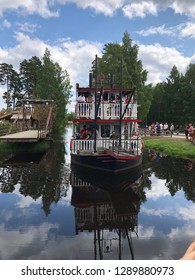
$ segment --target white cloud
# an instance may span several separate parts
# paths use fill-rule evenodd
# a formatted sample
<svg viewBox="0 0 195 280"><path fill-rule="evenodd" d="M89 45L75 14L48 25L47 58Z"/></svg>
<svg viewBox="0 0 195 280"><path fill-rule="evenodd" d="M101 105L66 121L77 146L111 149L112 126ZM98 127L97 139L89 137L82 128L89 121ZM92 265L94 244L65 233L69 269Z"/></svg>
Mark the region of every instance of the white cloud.
<svg viewBox="0 0 195 280"><path fill-rule="evenodd" d="M188 221L195 221L195 215L194 217L195 210L195 206L193 203L193 205L186 207L179 207L178 209L180 217Z"/></svg>
<svg viewBox="0 0 195 280"><path fill-rule="evenodd" d="M62 68L67 70L70 77L70 81L73 87L73 95L75 91L75 87L76 83L80 83L83 87L88 85L88 74L91 67L91 63L95 58L95 54L100 55L102 47L102 44L98 42L91 42L83 40L76 41L72 41L69 39L64 38L59 40L55 45L50 45L45 43L37 38L33 38L21 32L16 32L15 37L17 43L14 47L5 50L0 48L0 61L12 64L15 70L19 70L19 64L25 59L29 59L33 56L42 57L47 47L50 51L52 60L59 63ZM73 101L71 105L71 110L74 110L74 104L75 99L73 96ZM0 101L0 106L5 107L4 101Z"/></svg>
<svg viewBox="0 0 195 280"><path fill-rule="evenodd" d="M38 26L35 24L31 24L27 22L23 23L16 23L16 27L17 26L19 31L24 32L33 33L37 30Z"/></svg>
<svg viewBox="0 0 195 280"><path fill-rule="evenodd" d="M188 0L184 1L177 0L173 1L170 1L171 3L170 7L176 12L174 13L183 14L189 17L195 18L195 4L194 0Z"/></svg>
<svg viewBox="0 0 195 280"><path fill-rule="evenodd" d="M155 27L149 27L151 28L141 30L137 32L139 34L146 37L146 36L155 35L160 35L177 36L178 34L178 30L182 29L181 28L181 25L175 27L171 27L167 28L164 23L163 25Z"/></svg>
<svg viewBox="0 0 195 280"><path fill-rule="evenodd" d="M11 28L12 25L11 22L5 19L4 19L1 25L0 26L1 29L7 29Z"/></svg>
<svg viewBox="0 0 195 280"><path fill-rule="evenodd" d="M25 59L29 59L33 56L42 57L46 48L50 50L53 60L59 63L62 68L67 70L70 76L71 83L73 86L73 92L77 82L84 86L88 86L88 74L91 67L91 63L94 59L96 54L100 55L103 45L99 42L91 42L83 40L75 41L65 38L61 39L57 42L55 42L51 45L47 44L39 39L28 36L21 32L15 33L15 38L17 42L14 47L6 49L0 49L0 61L13 65L14 69L18 69L21 62ZM192 60L193 58L184 57L180 52L173 48L164 47L159 44L151 45L139 45L139 57L142 61L144 69L148 70L148 83L152 83L155 84L166 79L175 64L181 72L185 72L186 68ZM72 104L72 110L74 107L74 101Z"/></svg>
<svg viewBox="0 0 195 280"><path fill-rule="evenodd" d="M191 38L195 38L195 23L191 22L188 22L181 31L180 33L180 37L183 38L187 37Z"/></svg>
<svg viewBox="0 0 195 280"><path fill-rule="evenodd" d="M49 231L58 228L58 226L59 225L55 224L44 223L39 226L34 227L34 226L26 228L28 229L23 228L10 230L8 231L3 223L0 226L1 237L0 240L0 244L1 252L0 250L1 258L2 259L14 259L15 255L19 255L18 258L20 258L20 249L26 247L26 248L35 242L36 242L37 246L36 250L40 252L43 248L44 241L48 238ZM29 250L26 250L29 252L28 255L31 254Z"/></svg>
<svg viewBox="0 0 195 280"><path fill-rule="evenodd" d="M57 6L57 4L64 5L72 3L83 9L90 9L96 13L101 13L107 16L113 16L117 11L121 9L127 17L131 18L136 17L140 17L142 18L148 15L157 15L159 11L164 10L170 8L176 13L185 15L194 18L195 16L195 5L194 0L188 0L184 1L176 0L132 0L130 4L128 0L90 0L92 1L84 0L41 0L37 1L31 0L26 1L20 0L11 1L5 0L1 0L0 5L0 15L3 15L4 12L8 10L28 15L37 14L44 18L55 17L59 16L60 10L59 12L60 6Z"/></svg>
<svg viewBox="0 0 195 280"><path fill-rule="evenodd" d="M133 0L129 5L129 1L124 1L127 3L126 4L122 9L125 15L129 18L139 17L143 18L147 16L147 15L151 15L156 16L160 11L169 9L170 8L177 14L185 15L189 17L194 18L195 16L195 2L192 0L183 1L177 0L163 0L165 1L159 0Z"/></svg>
<svg viewBox="0 0 195 280"><path fill-rule="evenodd" d="M14 11L23 14L38 14L44 18L53 17L55 17L59 15L58 11L52 11L51 8L51 3L55 4L55 1L45 0L41 0L37 1L31 0L25 1L21 0L9 1L5 0L1 0L0 3L0 15L3 15L4 12L8 10L10 11Z"/></svg>
<svg viewBox="0 0 195 280"><path fill-rule="evenodd" d="M185 22L187 23L183 23L176 26L168 27L164 24L160 26L152 27L151 27L147 29L142 29L136 33L145 37L152 35L164 35L172 37L177 37L181 39L186 38L195 38L195 23L193 22Z"/></svg>
<svg viewBox="0 0 195 280"><path fill-rule="evenodd" d="M155 16L157 15L157 6L151 1L144 1L138 2L140 1L134 2L133 0L131 4L129 4L125 5L122 9L124 13L124 15L130 19L137 17L144 18L146 15L151 14Z"/></svg>
<svg viewBox="0 0 195 280"><path fill-rule="evenodd" d="M62 2L72 2L76 4L79 7L83 9L91 8L96 13L102 13L107 16L113 16L117 10L121 8L124 5L126 1L124 0L97 0L90 0L92 1L84 0L77 0L67 1L60 1Z"/></svg>
<svg viewBox="0 0 195 280"><path fill-rule="evenodd" d="M139 56L142 61L144 69L148 70L148 82L155 84L166 80L166 79L170 73L171 70L174 65L178 68L180 72L185 73L187 67L191 61L192 58L188 57L184 57L181 53L174 48L172 48L164 47L159 44L154 44L156 45L139 45Z"/></svg>
<svg viewBox="0 0 195 280"><path fill-rule="evenodd" d="M152 189L147 191L147 198L151 198L150 199L156 200L160 197L161 197L165 196L170 195L170 194L166 186L165 185L166 180L158 179L157 180L154 174L150 177L151 182L152 180L152 184L154 187Z"/></svg>

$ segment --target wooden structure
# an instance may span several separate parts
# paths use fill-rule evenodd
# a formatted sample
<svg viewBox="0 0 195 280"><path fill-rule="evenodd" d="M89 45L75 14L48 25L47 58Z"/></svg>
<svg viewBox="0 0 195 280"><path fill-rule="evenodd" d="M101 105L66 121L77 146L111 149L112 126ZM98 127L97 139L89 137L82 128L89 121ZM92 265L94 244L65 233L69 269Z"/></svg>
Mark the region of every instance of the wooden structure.
<svg viewBox="0 0 195 280"><path fill-rule="evenodd" d="M22 106L16 111L12 112L10 119L11 125L9 129L4 135L0 136L0 141L9 142L36 142L42 139L51 139L51 135L53 131L53 115L54 111L53 109L54 105L53 100L32 100L28 99L26 100L22 100Z"/></svg>

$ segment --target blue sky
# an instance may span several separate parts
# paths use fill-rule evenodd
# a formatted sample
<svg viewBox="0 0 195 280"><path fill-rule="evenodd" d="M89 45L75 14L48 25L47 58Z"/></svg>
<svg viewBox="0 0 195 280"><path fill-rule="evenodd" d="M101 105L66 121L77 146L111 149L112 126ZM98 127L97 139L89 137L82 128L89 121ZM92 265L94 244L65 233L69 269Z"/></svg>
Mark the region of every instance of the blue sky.
<svg viewBox="0 0 195 280"><path fill-rule="evenodd" d="M91 66L91 63L96 54L100 55L104 45L107 43L120 43L122 39L124 32L128 31L134 43L137 43L139 47L139 57L142 61L144 69L148 70L148 83L156 84L166 79L170 72L172 67L176 65L180 72L185 73L187 66L191 63L195 63L195 0L131 0L56 0L30 0L26 1L20 0L10 1L4 0L0 0L0 63L5 62L13 65L17 71L19 63L34 56L42 57L46 48L50 49L52 59L68 71L73 89L73 95L75 91L75 84L78 83L83 86L87 86L88 82L88 72ZM0 99L4 88L0 85ZM0 109L6 106L0 101ZM72 108L74 107L74 98L73 96Z"/></svg>

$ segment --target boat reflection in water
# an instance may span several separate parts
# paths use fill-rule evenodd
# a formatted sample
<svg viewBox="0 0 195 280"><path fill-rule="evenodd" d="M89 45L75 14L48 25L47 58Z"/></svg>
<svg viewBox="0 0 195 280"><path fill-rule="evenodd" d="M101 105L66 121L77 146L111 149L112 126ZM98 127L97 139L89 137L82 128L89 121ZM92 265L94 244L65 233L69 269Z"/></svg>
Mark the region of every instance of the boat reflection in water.
<svg viewBox="0 0 195 280"><path fill-rule="evenodd" d="M91 170L90 171L85 167L80 166L73 164L71 164L71 169L74 174L79 178L84 181L89 183L94 186L102 188L104 190L112 191L126 188L126 184L128 186L132 184L139 178L142 176L142 165L139 165L136 167L131 168L126 171L118 173L111 173L107 171Z"/></svg>
<svg viewBox="0 0 195 280"><path fill-rule="evenodd" d="M142 175L138 171L136 179L134 175L134 182L131 180L127 181L123 180L123 184L115 185L110 190L108 185L103 186L101 180L99 183L96 177L97 184L95 185L89 182L89 178L87 176L86 181L80 178L72 171L71 178L72 191L71 204L75 207L74 211L75 215L75 230L77 235L85 231L93 232L94 242L94 259L109 259L108 253L115 251L118 259L122 259L123 246L127 243L129 253L125 258L130 259L134 259L134 254L132 240L132 234L138 237L138 216L141 202L139 190L140 191L139 187L142 181ZM101 188L96 186L101 184Z"/></svg>

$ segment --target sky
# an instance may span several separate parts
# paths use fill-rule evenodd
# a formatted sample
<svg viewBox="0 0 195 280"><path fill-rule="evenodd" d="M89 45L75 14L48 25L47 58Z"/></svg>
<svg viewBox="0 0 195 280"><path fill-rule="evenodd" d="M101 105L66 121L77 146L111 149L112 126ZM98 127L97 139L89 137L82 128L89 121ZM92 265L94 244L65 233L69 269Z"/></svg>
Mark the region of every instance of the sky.
<svg viewBox="0 0 195 280"><path fill-rule="evenodd" d="M33 55L42 58L46 48L50 50L51 58L54 62L58 62L61 67L69 73L72 90L72 102L69 107L69 111L74 110L75 96L75 86L77 82L82 86L88 86L89 71L92 63L96 55L101 56L104 45L108 43L121 43L123 35L127 31L133 41L133 44L137 44L139 48L138 57L142 60L143 68L148 71L148 78L147 83L155 84L166 80L169 75L172 68L175 65L181 73L185 72L190 63L195 63L195 0L189 0L103 0L13 0L0 0L0 63L5 63L12 64L16 72L19 68L19 64L25 59L30 59ZM2 100L2 93L6 90L0 84L0 109L6 107Z"/></svg>

